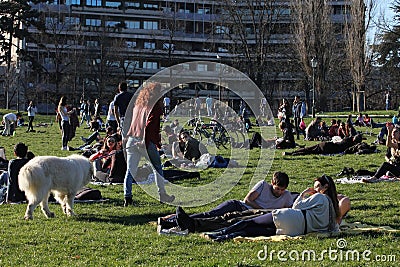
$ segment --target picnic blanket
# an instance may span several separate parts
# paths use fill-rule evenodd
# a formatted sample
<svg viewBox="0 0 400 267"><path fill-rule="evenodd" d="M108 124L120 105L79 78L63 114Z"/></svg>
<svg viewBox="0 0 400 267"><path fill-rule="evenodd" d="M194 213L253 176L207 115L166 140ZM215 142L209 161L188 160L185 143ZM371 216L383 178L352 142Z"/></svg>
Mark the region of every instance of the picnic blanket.
<svg viewBox="0 0 400 267"><path fill-rule="evenodd" d="M293 237L285 235L278 235L267 237L263 236L255 237L238 237L234 238L234 241L241 242L254 242L267 241L278 242L288 240L296 240L314 236L315 237L328 237L337 236L343 234L355 235L360 234L367 232L372 232L395 233L400 233L400 230L394 229L388 226L375 226L364 224L360 222L348 223L343 220L340 226L340 232L320 233L310 233L305 235L297 236Z"/></svg>
<svg viewBox="0 0 400 267"><path fill-rule="evenodd" d="M362 179L367 179L372 177L370 176L354 176L352 177L348 177L336 179L336 183L345 184L366 183L362 181L364 180ZM384 176L382 176L382 177L378 179L373 181L373 183L382 182L393 182L400 181L400 179L396 177Z"/></svg>

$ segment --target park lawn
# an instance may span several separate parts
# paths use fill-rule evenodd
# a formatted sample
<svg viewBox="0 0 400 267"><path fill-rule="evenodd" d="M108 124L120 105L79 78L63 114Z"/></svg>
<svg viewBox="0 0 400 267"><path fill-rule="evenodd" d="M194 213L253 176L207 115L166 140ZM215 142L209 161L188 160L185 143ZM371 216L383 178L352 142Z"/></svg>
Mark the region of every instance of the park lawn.
<svg viewBox="0 0 400 267"><path fill-rule="evenodd" d="M76 217L68 218L63 215L59 205L50 204L50 208L57 216L53 219L46 219L38 207L35 211L33 221L24 221L23 216L27 205L0 205L0 266L280 266L282 261L278 259L277 251L296 251L313 250L319 255L323 250L336 249L339 238L344 238L347 244L343 251L351 250L361 252L371 250L371 260L347 261L345 257L335 261L327 255L319 262L307 261L301 262L288 259L288 254L284 255L288 260L282 264L293 266L340 266L398 266L390 256L394 255L400 262L399 243L399 234L378 233L374 232L353 236L343 235L330 238L309 237L305 239L280 242L239 243L231 241L223 243L214 243L195 234L187 236L172 236L158 235L155 226L150 223L159 217L174 212L175 207L160 203L146 194L137 186L133 187L134 197L138 202L138 206L123 207L123 185L105 186L89 185L100 190L107 202L88 204L78 202L75 206ZM268 171L268 164L261 165L263 175L256 180L269 179L274 171L286 171L290 178L289 190L300 192L313 184L313 178L325 173L334 176L345 167L360 169L376 170L384 159L385 146L380 146L381 153L366 155L325 156L310 156L294 157L282 156L281 150L275 152L271 168ZM338 191L350 197L352 201L352 209L346 218L347 222L361 222L377 226L387 225L400 230L399 210L400 200L400 183L380 183L374 184L337 185ZM66 156L74 152L61 151L61 141L60 132L53 116L39 116L35 117L35 123L47 123L48 127L35 127L36 133L26 133L24 128L18 128L15 137L0 137L0 146L5 147L8 160L13 158L12 151L14 145L19 142L25 142L36 155L49 155ZM242 199L248 191L257 163L259 149L250 150L250 158L248 166L238 184L223 198L204 206L185 209L190 213L205 211L228 199ZM180 181L182 185L190 186L211 181L223 171L219 169L209 169L201 173L201 181L192 180ZM88 129L78 128L76 136L69 146L77 147L82 143L79 137L89 135ZM374 256L388 256L389 262L375 262ZM260 251L271 253L273 258L259 259ZM375 137L367 135L367 143L374 141ZM300 140L299 143L308 145L316 143ZM233 158L241 157L234 153ZM380 129L374 129L375 134Z"/></svg>

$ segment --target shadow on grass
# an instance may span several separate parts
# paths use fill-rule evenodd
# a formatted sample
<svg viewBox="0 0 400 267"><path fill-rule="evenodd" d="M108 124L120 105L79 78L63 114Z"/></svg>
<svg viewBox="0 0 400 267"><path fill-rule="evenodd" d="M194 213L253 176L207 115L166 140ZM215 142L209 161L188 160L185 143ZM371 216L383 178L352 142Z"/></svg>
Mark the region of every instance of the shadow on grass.
<svg viewBox="0 0 400 267"><path fill-rule="evenodd" d="M153 213L143 214L121 215L116 215L106 214L102 215L96 214L81 213L76 218L77 221L93 222L100 223L104 222L105 223L109 223L125 225L131 226L140 225L145 225L151 222L156 221L158 217L165 216L165 214Z"/></svg>

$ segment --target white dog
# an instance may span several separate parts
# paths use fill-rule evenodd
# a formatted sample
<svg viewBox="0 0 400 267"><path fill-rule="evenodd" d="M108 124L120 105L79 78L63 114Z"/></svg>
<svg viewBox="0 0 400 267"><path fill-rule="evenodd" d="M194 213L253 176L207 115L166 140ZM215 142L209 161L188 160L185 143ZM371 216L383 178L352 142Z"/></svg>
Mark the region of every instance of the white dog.
<svg viewBox="0 0 400 267"><path fill-rule="evenodd" d="M24 219L33 219L33 212L39 203L43 212L47 218L54 217L54 213L49 210L48 203L48 198L51 191L54 195L56 200L61 204L63 212L69 216L75 215L73 211L73 202L77 192L90 181L93 171L92 165L88 159L79 155L70 155L72 156L62 158L53 156L38 156L34 158L21 168L18 178L20 189L25 192L28 204Z"/></svg>

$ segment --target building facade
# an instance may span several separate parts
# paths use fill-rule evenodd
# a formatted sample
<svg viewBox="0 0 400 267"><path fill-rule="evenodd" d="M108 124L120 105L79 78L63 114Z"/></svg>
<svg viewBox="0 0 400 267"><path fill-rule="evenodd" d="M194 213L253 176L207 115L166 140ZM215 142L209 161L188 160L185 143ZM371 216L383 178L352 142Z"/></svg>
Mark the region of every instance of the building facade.
<svg viewBox="0 0 400 267"><path fill-rule="evenodd" d="M39 103L43 101L43 95L54 96L53 102L62 94L70 95L74 104L82 98L101 98L107 101L115 94L118 81L127 80L133 91L152 75L163 69L176 64L192 61L212 61L226 64L236 68L245 73L258 84L272 106L277 106L279 99L290 97L299 94L306 98L309 85L293 51L293 37L291 33L292 11L291 1L278 0L268 1L231 1L155 0L53 0L43 4L33 5L34 9L41 11L42 17L46 24L46 32L30 29L38 41L32 42L25 40L21 45L25 51L30 63L24 64L24 72L27 76L25 88L31 93L37 95ZM172 98L189 98L195 93L216 95L218 87L206 84L201 85L187 84L172 93ZM344 7L347 1L331 1L332 9L332 19L337 23L343 23ZM225 99L235 99L235 95L225 95Z"/></svg>

